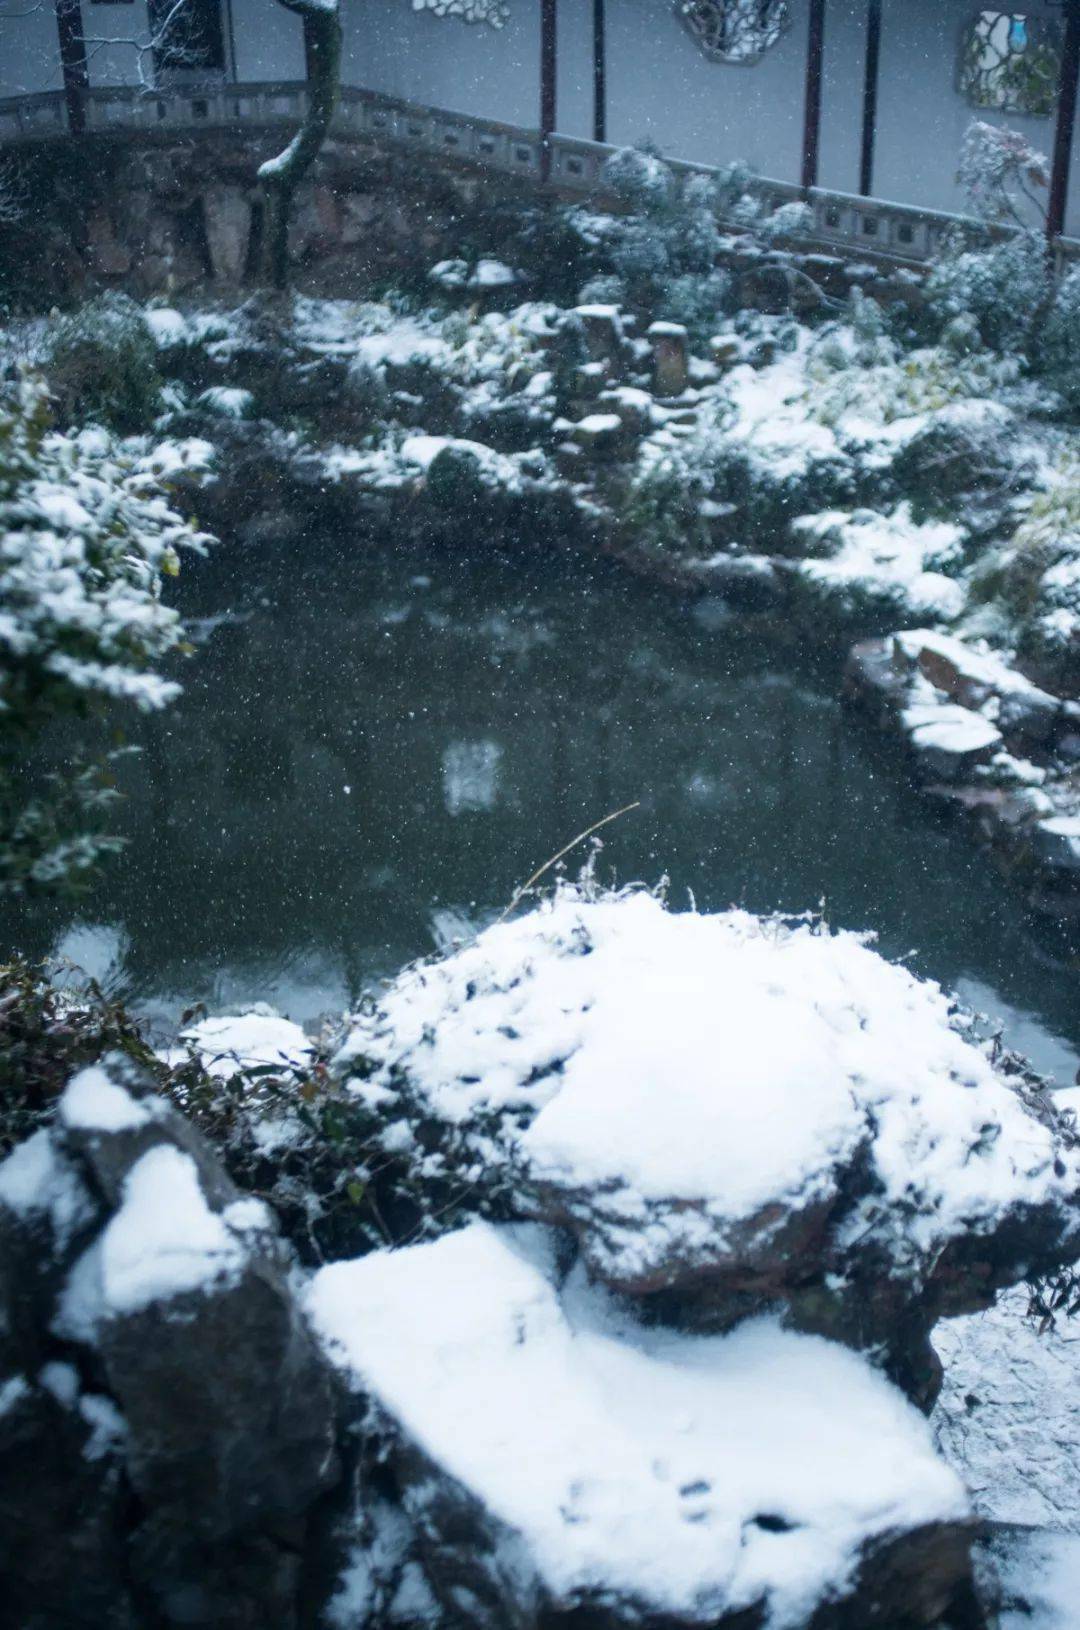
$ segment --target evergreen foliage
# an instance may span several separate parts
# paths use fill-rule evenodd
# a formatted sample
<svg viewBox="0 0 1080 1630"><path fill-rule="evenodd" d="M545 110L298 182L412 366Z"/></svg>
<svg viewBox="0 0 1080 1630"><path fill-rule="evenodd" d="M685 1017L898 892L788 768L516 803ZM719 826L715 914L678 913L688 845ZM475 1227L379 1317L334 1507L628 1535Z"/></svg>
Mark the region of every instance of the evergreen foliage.
<svg viewBox="0 0 1080 1630"><path fill-rule="evenodd" d="M180 548L203 548L207 540L174 512L154 481L100 428L66 436L50 428L48 393L42 381L25 377L0 412L0 888L22 890L78 881L114 842L95 831L111 797L106 764L76 760L34 788L20 770L26 743L55 719L100 717L114 702L125 702L146 713L165 707L180 689L159 675L155 664L182 643L179 615L160 601L161 577L178 572Z"/></svg>

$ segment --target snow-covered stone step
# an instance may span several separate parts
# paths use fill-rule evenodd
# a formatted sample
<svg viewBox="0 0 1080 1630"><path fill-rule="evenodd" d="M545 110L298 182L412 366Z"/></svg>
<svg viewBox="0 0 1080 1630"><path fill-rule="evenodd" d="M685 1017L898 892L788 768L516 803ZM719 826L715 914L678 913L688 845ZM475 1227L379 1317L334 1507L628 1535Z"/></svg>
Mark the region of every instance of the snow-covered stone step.
<svg viewBox="0 0 1080 1630"><path fill-rule="evenodd" d="M329 1266L317 1273L307 1297L307 1311L329 1355L374 1404L388 1444L389 1463L443 1613L462 1626L531 1625L550 1612L589 1608L596 1626L677 1622L688 1627L754 1623L763 1609L773 1630L806 1626L822 1603L862 1603L860 1623L933 1624L967 1571L967 1498L956 1475L936 1456L925 1420L861 1357L817 1338L787 1333L773 1320L753 1321L727 1336L695 1337L639 1325L576 1272L561 1284L556 1240L546 1229L476 1224L433 1243Z"/></svg>

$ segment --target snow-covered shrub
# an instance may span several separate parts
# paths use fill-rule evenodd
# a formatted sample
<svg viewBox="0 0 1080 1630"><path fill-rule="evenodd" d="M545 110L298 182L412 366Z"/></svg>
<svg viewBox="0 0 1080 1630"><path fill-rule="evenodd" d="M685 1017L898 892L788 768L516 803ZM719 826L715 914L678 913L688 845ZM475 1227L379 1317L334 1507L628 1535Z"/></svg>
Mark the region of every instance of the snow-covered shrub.
<svg viewBox="0 0 1080 1630"><path fill-rule="evenodd" d="M982 343L1000 350L1020 351L1026 348L1034 322L1047 298L1045 242L1036 232L1019 232L1003 242L984 247L971 247L958 237L953 238L931 272L925 286L929 316L944 326L958 317L972 317L977 323Z"/></svg>
<svg viewBox="0 0 1080 1630"><path fill-rule="evenodd" d="M101 841L79 827L78 815L96 815L104 791L99 777L75 775L40 799L15 786L14 767L28 738L59 715L84 718L119 700L151 712L172 702L180 687L157 674L155 664L182 643L179 616L159 599L162 575L176 575L180 548L202 548L207 541L172 510L156 483L99 428L68 436L50 430L47 387L26 378L0 410L0 805L0 886L10 888L56 885L88 870L101 848ZM75 800L65 837L51 817L67 797Z"/></svg>
<svg viewBox="0 0 1080 1630"><path fill-rule="evenodd" d="M762 221L762 234L770 241L786 237L797 236L808 231L813 226L813 212L808 204L794 201L778 207Z"/></svg>
<svg viewBox="0 0 1080 1630"><path fill-rule="evenodd" d="M43 362L57 407L58 418L65 424L91 421L125 433L146 430L160 408L161 379L157 368L157 346L141 309L126 296L110 293L89 302L56 322Z"/></svg>
<svg viewBox="0 0 1080 1630"><path fill-rule="evenodd" d="M900 449L892 466L895 479L911 501L917 520L935 516L948 520L963 512L969 523L999 527L1007 517L1010 504L1033 484L1037 471L1032 460L1017 449L1017 423L1011 412L992 401L960 400L933 413L926 422Z"/></svg>
<svg viewBox="0 0 1080 1630"><path fill-rule="evenodd" d="M75 1071L98 1060L105 1052L119 1052L149 1066L157 1062L135 1023L120 1003L106 996L95 983L73 988L49 979L44 969L21 960L0 967L0 1053L4 1060L4 1091L0 1098L0 1157L50 1119L59 1096Z"/></svg>
<svg viewBox="0 0 1080 1630"><path fill-rule="evenodd" d="M711 491L712 477L699 446L658 447L650 442L643 446L620 510L620 521L636 545L650 550L687 556L703 553L707 540L701 515L701 502Z"/></svg>
<svg viewBox="0 0 1080 1630"><path fill-rule="evenodd" d="M1076 364L1080 353L1080 269L1074 269L1061 281L1047 310L1043 321L1033 336L1033 360L1038 371L1072 411L1080 411L1080 370Z"/></svg>
<svg viewBox="0 0 1080 1630"><path fill-rule="evenodd" d="M611 258L615 274L623 281L633 301L651 306L658 290L663 288L673 269L667 235L650 219L626 221L613 250Z"/></svg>
<svg viewBox="0 0 1080 1630"><path fill-rule="evenodd" d="M1032 214L1045 217L1045 206L1040 195L1049 186L1049 161L1021 132L976 120L967 127L962 145L958 177L972 211L982 219L1030 225Z"/></svg>
<svg viewBox="0 0 1080 1630"><path fill-rule="evenodd" d="M613 273L601 273L591 278L581 286L578 295L578 304L625 305L627 298L627 286L625 280Z"/></svg>
<svg viewBox="0 0 1080 1630"><path fill-rule="evenodd" d="M804 610L815 614L826 605L833 621L841 617L862 635L928 619L951 618L963 608L963 590L952 579L964 560L964 533L958 525L940 521L920 524L906 501L887 514L875 509L827 512L798 518L791 527L803 559L792 582Z"/></svg>
<svg viewBox="0 0 1080 1630"><path fill-rule="evenodd" d="M718 502L736 505L741 538L776 553L802 552L806 540L795 544L789 536L790 525L797 517L819 511L848 508L855 494L853 466L838 450L821 454L809 447L804 456L782 457L766 447L760 452L738 440L718 440L712 467L713 495Z"/></svg>
<svg viewBox="0 0 1080 1630"><path fill-rule="evenodd" d="M685 326L692 340L702 344L715 332L722 318L731 307L733 284L730 273L717 269L706 274L688 273L672 278L657 301L655 314L658 319L675 322Z"/></svg>
<svg viewBox="0 0 1080 1630"><path fill-rule="evenodd" d="M612 193L627 207L640 213L653 213L663 210L669 204L674 188L673 174L659 153L647 144L619 149L609 157L601 170L600 184L603 189Z"/></svg>
<svg viewBox="0 0 1080 1630"><path fill-rule="evenodd" d="M1008 634L1022 656L1037 669L1041 683L1069 692L1080 682L1080 462L1075 451L1067 451L1050 467L1007 547L993 554L971 584L974 599L998 605L1009 620Z"/></svg>

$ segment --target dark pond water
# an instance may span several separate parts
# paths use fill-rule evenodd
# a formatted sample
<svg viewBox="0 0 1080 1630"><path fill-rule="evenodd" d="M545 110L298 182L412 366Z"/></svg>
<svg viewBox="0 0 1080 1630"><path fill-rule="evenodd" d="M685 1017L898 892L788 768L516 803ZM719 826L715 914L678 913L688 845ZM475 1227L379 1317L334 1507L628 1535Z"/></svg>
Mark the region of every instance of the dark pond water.
<svg viewBox="0 0 1080 1630"><path fill-rule="evenodd" d="M1064 1081L1073 1079L1080 1049L1079 964L1024 920L1015 899L963 834L938 820L907 791L879 746L841 712L833 672L821 673L743 632L709 607L693 609L621 574L562 556L526 563L426 558L388 548L376 555L318 550L318 565L217 556L187 569L183 592L199 643L179 706L144 729L120 819L131 846L77 911L50 908L7 928L22 949L66 953L166 1023L196 998L216 1009L265 999L302 1022L352 1003L367 984L502 909L519 882L585 826L634 799L642 806L607 829L599 873L651 881L669 874L672 903L798 910L823 902L834 925L877 930L883 946L1005 1020L1007 1037Z"/></svg>

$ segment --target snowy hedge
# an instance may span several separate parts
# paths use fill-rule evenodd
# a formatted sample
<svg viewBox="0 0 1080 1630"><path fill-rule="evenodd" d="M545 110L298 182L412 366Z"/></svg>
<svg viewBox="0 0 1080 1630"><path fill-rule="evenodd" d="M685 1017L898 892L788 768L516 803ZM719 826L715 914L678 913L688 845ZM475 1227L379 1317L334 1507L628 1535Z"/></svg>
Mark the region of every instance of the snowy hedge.
<svg viewBox="0 0 1080 1630"><path fill-rule="evenodd" d="M14 782L14 763L28 735L62 714L85 717L106 703L127 702L144 712L160 709L176 698L180 687L160 676L154 665L182 643L179 616L160 601L161 577L177 574L181 548L203 548L207 540L171 508L157 481L100 428L68 436L50 429L48 394L42 382L26 378L0 410L0 750L3 756L0 880L7 887L54 883L90 865L99 847L86 831L59 832L55 811L64 797L75 800L64 820L74 824L100 800L101 786L92 774L73 774L44 801L28 798Z"/></svg>

